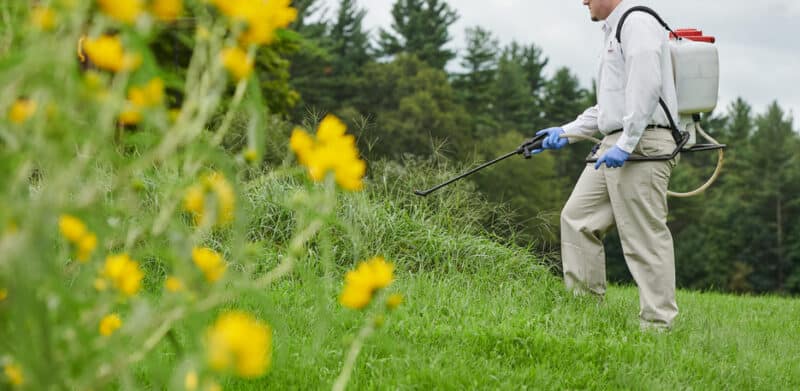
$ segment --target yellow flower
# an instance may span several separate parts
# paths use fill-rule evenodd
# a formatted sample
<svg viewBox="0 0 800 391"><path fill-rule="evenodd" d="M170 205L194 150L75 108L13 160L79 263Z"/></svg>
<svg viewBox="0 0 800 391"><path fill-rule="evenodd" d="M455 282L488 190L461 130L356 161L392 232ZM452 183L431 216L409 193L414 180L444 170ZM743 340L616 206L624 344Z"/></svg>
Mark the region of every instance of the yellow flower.
<svg viewBox="0 0 800 391"><path fill-rule="evenodd" d="M78 242L87 232L87 228L85 224L79 219L73 216L69 215L61 215L59 219L59 228L62 235L69 240L73 242Z"/></svg>
<svg viewBox="0 0 800 391"><path fill-rule="evenodd" d="M402 295L398 294L393 294L388 297L386 304L389 310L393 310L397 308L403 301L403 299Z"/></svg>
<svg viewBox="0 0 800 391"><path fill-rule="evenodd" d="M393 282L393 265L389 263L382 257L374 257L368 261L360 263L355 270L347 272L345 279L345 286L340 297L340 303L348 308L357 309L361 309L368 305L376 291L386 287Z"/></svg>
<svg viewBox="0 0 800 391"><path fill-rule="evenodd" d="M41 30L46 31L52 30L55 26L56 22L56 15L54 11L49 7L45 6L34 6L31 12L31 21L32 25Z"/></svg>
<svg viewBox="0 0 800 391"><path fill-rule="evenodd" d="M309 176L315 181L322 181L329 172L333 171L336 182L343 188L353 191L363 189L363 183L362 179L366 171L366 164L360 159L353 135L345 135L346 125L334 115L327 115L320 123L315 140L303 130L298 128L294 130L290 140L290 146L297 156L300 163L308 168Z"/></svg>
<svg viewBox="0 0 800 391"><path fill-rule="evenodd" d="M232 368L236 374L245 378L254 378L263 375L270 366L272 345L271 328L248 314L242 312L235 311L222 314L207 332L208 361L211 368L217 371L226 371Z"/></svg>
<svg viewBox="0 0 800 391"><path fill-rule="evenodd" d="M224 273L226 268L226 263L220 254L208 248L193 248L192 253L192 258L194 263L203 273L208 282L214 282L220 279Z"/></svg>
<svg viewBox="0 0 800 391"><path fill-rule="evenodd" d="M240 38L242 44L269 44L275 39L275 29L287 27L297 16L297 10L289 6L291 0L211 0L219 9L223 13L235 21L246 22L247 29Z"/></svg>
<svg viewBox="0 0 800 391"><path fill-rule="evenodd" d="M244 158L248 163L252 163L256 161L258 157L257 151L255 149L251 148L247 148L242 154Z"/></svg>
<svg viewBox="0 0 800 391"><path fill-rule="evenodd" d="M178 278L174 276L168 276L165 282L165 288L170 292L177 292L183 289L183 282Z"/></svg>
<svg viewBox="0 0 800 391"><path fill-rule="evenodd" d="M186 390L189 391L194 391L197 389L199 381L198 376L196 371L192 370L187 373L184 380L184 385Z"/></svg>
<svg viewBox="0 0 800 391"><path fill-rule="evenodd" d="M150 80L149 82L142 86L135 86L130 88L128 94L128 100L137 107L149 107L156 106L162 103L164 98L164 82L159 78L157 77Z"/></svg>
<svg viewBox="0 0 800 391"><path fill-rule="evenodd" d="M314 146L314 140L310 135L300 128L295 128L290 138L290 146L297 156L300 162L305 165L307 164L307 159L312 153Z"/></svg>
<svg viewBox="0 0 800 391"><path fill-rule="evenodd" d="M206 196L209 191L216 196L216 205L217 207L215 224L221 226L229 224L233 221L235 206L235 194L233 189L222 174L215 172L202 177L200 183L192 186L188 189L184 199L184 209L193 214L196 225L204 225L206 222Z"/></svg>
<svg viewBox="0 0 800 391"><path fill-rule="evenodd" d="M145 274L140 270L138 262L132 260L128 255L123 253L118 255L112 255L107 257L102 273L103 277L109 279L116 289L127 296L135 295L141 289L141 282Z"/></svg>
<svg viewBox="0 0 800 391"><path fill-rule="evenodd" d="M103 12L107 14L114 19L122 22L131 24L135 22L139 16L143 11L143 7L142 0L97 0Z"/></svg>
<svg viewBox="0 0 800 391"><path fill-rule="evenodd" d="M91 233L86 233L77 243L77 257L79 261L84 262L88 260L92 253L95 249L97 245L97 238L95 234Z"/></svg>
<svg viewBox="0 0 800 391"><path fill-rule="evenodd" d="M224 48L221 54L222 62L224 66L234 78L237 81L247 78L252 73L254 64L253 59L249 57L247 53L242 48L237 47Z"/></svg>
<svg viewBox="0 0 800 391"><path fill-rule="evenodd" d="M289 7L290 0L268 0L259 4L247 17L248 28L242 35L240 39L243 44L269 44L274 41L276 29L287 27L297 16L297 9Z"/></svg>
<svg viewBox="0 0 800 391"><path fill-rule="evenodd" d="M103 336L110 336L118 329L122 326L122 321L120 317L116 313L112 313L103 317L99 324L99 333Z"/></svg>
<svg viewBox="0 0 800 391"><path fill-rule="evenodd" d="M7 299L8 295L8 290L4 288L0 288L0 302L1 302Z"/></svg>
<svg viewBox="0 0 800 391"><path fill-rule="evenodd" d="M83 50L89 58L97 67L115 72L126 71L134 69L138 66L141 60L139 56L130 54L125 52L119 37L108 35L104 35L94 39L87 38L81 41Z"/></svg>
<svg viewBox="0 0 800 391"><path fill-rule="evenodd" d="M12 363L7 363L4 368L4 372L10 384L14 386L21 386L24 382L24 378L21 367L19 365Z"/></svg>
<svg viewBox="0 0 800 391"><path fill-rule="evenodd" d="M128 92L128 100L126 109L119 115L119 121L121 125L136 125L142 120L141 109L158 105L162 103L164 96L164 83L160 78L156 77L144 85L131 87Z"/></svg>
<svg viewBox="0 0 800 391"><path fill-rule="evenodd" d="M183 9L182 0L154 0L154 1L151 7L152 13L160 20L166 22L170 22L176 19L182 13Z"/></svg>
<svg viewBox="0 0 800 391"><path fill-rule="evenodd" d="M9 118L13 123L20 124L26 121L36 112L37 106L36 102L32 100L28 99L17 99L12 105L9 110L8 114Z"/></svg>
<svg viewBox="0 0 800 391"><path fill-rule="evenodd" d="M77 250L77 257L79 261L84 262L88 260L91 254L95 249L97 245L97 239L96 235L89 231L84 223L79 219L73 216L64 214L59 217L59 229L62 235L76 246Z"/></svg>
<svg viewBox="0 0 800 391"><path fill-rule="evenodd" d="M118 120L119 124L124 126L129 125L135 125L141 122L142 117L140 112L137 108L133 107L129 107L120 113Z"/></svg>

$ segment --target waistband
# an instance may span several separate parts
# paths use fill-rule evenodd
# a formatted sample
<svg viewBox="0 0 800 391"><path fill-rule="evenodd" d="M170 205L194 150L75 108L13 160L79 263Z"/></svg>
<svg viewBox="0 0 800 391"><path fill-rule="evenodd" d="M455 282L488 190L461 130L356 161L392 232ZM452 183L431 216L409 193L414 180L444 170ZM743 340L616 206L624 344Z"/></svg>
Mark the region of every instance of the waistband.
<svg viewBox="0 0 800 391"><path fill-rule="evenodd" d="M670 130L669 125L649 124L645 127L645 130L649 130L660 129ZM605 135L609 135L617 133L623 131L623 129L619 128L621 129L616 129L611 131L611 132L605 134Z"/></svg>

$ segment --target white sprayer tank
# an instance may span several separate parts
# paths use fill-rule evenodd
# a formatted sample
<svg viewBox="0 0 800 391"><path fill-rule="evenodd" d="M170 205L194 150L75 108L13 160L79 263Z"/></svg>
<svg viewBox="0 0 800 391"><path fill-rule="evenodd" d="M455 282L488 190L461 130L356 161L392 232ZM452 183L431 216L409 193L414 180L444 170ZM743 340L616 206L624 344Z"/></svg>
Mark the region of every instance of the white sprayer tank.
<svg viewBox="0 0 800 391"><path fill-rule="evenodd" d="M696 137L692 116L696 114L712 112L718 103L719 79L719 58L714 37L703 36L703 32L693 29L678 29L674 33L684 39L677 39L671 33L670 46L678 103L678 110L680 117L680 126L682 130L689 131L691 136L687 146L696 144Z"/></svg>

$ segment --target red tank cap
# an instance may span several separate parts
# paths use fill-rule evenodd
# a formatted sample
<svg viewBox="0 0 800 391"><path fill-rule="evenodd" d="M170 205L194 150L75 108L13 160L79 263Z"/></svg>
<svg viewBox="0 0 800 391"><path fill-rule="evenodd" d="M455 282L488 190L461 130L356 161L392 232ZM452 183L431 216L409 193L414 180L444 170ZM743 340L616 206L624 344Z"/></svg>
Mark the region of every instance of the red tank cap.
<svg viewBox="0 0 800 391"><path fill-rule="evenodd" d="M701 30L685 28L686 29L679 29L675 30L675 33L679 36L687 37L688 36L702 36L703 34Z"/></svg>
<svg viewBox="0 0 800 391"><path fill-rule="evenodd" d="M693 41L702 42L715 43L716 39L712 36L701 36L693 37L695 36L691 36L689 37L685 37L685 38Z"/></svg>

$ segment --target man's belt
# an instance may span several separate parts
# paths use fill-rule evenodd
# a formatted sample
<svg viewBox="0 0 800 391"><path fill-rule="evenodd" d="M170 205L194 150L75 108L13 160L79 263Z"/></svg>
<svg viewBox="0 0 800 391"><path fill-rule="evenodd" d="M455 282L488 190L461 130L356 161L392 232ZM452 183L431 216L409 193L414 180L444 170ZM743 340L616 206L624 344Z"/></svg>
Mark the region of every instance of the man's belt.
<svg viewBox="0 0 800 391"><path fill-rule="evenodd" d="M665 129L670 130L669 125L649 124L645 127L645 130L651 130L657 128ZM605 135L610 135L623 131L623 129L619 128L621 129L615 129Z"/></svg>

